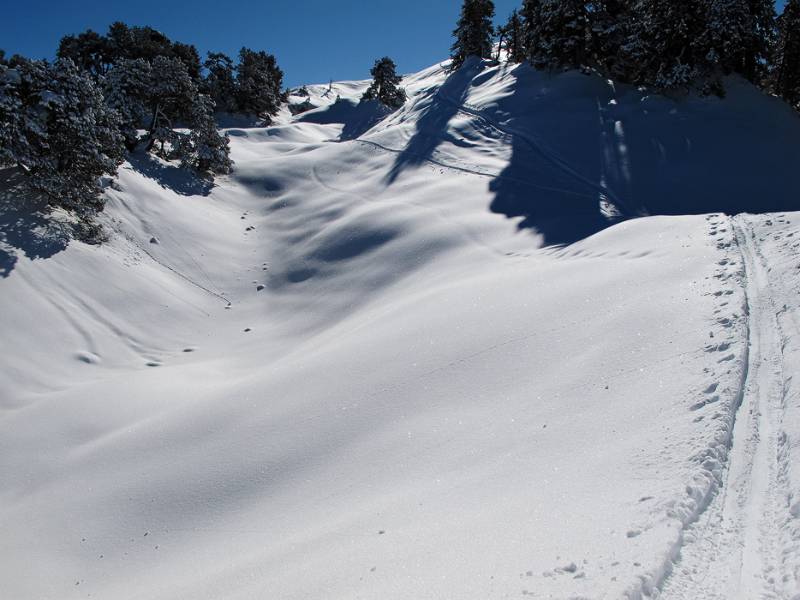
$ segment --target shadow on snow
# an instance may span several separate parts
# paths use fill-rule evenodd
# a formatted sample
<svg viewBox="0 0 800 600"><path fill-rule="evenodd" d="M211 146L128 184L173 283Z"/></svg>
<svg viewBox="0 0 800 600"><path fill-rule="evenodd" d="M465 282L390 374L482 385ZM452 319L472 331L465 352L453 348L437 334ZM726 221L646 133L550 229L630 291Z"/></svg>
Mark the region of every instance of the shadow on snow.
<svg viewBox="0 0 800 600"><path fill-rule="evenodd" d="M60 222L47 212L45 202L35 202L28 193L22 190L22 174L13 168L0 170L0 277L7 278L14 269L20 255L25 256L32 260L49 258L66 248L70 240L69 226Z"/></svg>

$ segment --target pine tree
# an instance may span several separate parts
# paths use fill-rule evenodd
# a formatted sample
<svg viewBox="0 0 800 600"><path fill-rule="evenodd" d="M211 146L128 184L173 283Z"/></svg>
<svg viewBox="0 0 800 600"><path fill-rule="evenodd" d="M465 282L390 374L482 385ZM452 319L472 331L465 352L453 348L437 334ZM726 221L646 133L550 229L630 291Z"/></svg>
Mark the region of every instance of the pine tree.
<svg viewBox="0 0 800 600"><path fill-rule="evenodd" d="M191 79L198 85L201 78L201 63L199 54L194 45L186 44L179 42L173 42L171 49L171 56L181 61L184 65Z"/></svg>
<svg viewBox="0 0 800 600"><path fill-rule="evenodd" d="M214 116L214 102L208 95L200 94L192 106L190 120L190 132L182 138L178 145L177 152L183 165L194 169L202 173L209 173L224 174L230 172L232 165L230 157L229 138L227 134L220 134Z"/></svg>
<svg viewBox="0 0 800 600"><path fill-rule="evenodd" d="M149 141L147 149L151 149L156 143L160 144L159 154L164 157L168 155L166 146L175 144L174 122L178 119L188 117L198 93L196 86L183 62L175 58L157 56L152 62L152 74L150 92L148 97L151 114L149 130Z"/></svg>
<svg viewBox="0 0 800 600"><path fill-rule="evenodd" d="M282 100L282 88L283 72L278 68L275 57L262 51L256 52L246 48L241 48L236 78L238 107L241 111L251 113L262 119L267 123L271 122L271 117L277 114Z"/></svg>
<svg viewBox="0 0 800 600"><path fill-rule="evenodd" d="M525 35L524 23L518 11L513 10L505 26L506 36L506 48L507 60L512 63L522 63L526 58Z"/></svg>
<svg viewBox="0 0 800 600"><path fill-rule="evenodd" d="M541 23L538 39L537 53L533 56L536 67L553 69L560 68L572 69L583 67L586 63L586 53L588 26L588 19L587 8L585 0L544 0L541 4Z"/></svg>
<svg viewBox="0 0 800 600"><path fill-rule="evenodd" d="M376 61L371 71L373 82L365 92L362 97L362 101L376 100L393 109L397 109L405 103L406 99L406 93L399 85L403 78L396 74L396 65L390 57L385 57Z"/></svg>
<svg viewBox="0 0 800 600"><path fill-rule="evenodd" d="M474 56L481 58L492 58L492 52L494 28L492 22L495 12L494 3L490 0L464 0L459 20L453 35L456 39L451 49L452 67L455 69L463 65L467 57Z"/></svg>
<svg viewBox="0 0 800 600"><path fill-rule="evenodd" d="M593 0L589 5L590 24L589 29L589 40L588 44L589 64L610 78L627 82L633 77L633 68L627 52L627 44L630 38L636 18L635 14L632 10L632 0Z"/></svg>
<svg viewBox="0 0 800 600"><path fill-rule="evenodd" d="M90 29L76 36L68 35L61 39L57 53L58 58L69 59L80 68L92 74L96 79L105 74L110 67L112 61L107 40L105 37Z"/></svg>
<svg viewBox="0 0 800 600"><path fill-rule="evenodd" d="M106 106L99 88L85 71L78 69L70 59L60 59L52 65L46 62L18 59L14 69L2 66L2 85L0 89L0 136L3 142L0 158L4 163L17 165L26 175L28 189L43 195L51 206L65 208L84 218L89 218L103 208L99 179L102 175L115 174L124 152L117 114Z"/></svg>
<svg viewBox="0 0 800 600"><path fill-rule="evenodd" d="M800 0L788 0L782 14L778 20L778 33L773 70L773 86L775 93L781 97L794 107L800 109Z"/></svg>
<svg viewBox="0 0 800 600"><path fill-rule="evenodd" d="M16 69L9 68L4 60L0 64L0 167L15 166L20 160L20 151L19 146L23 139L23 108L20 91L21 77Z"/></svg>
<svg viewBox="0 0 800 600"><path fill-rule="evenodd" d="M708 48L704 50L697 42L706 39L705 8L701 0L687 0L680 2L666 2L662 0L636 0L634 8L637 18L625 49L633 66L632 79L637 83L649 84L661 89L688 88L709 74Z"/></svg>
<svg viewBox="0 0 800 600"><path fill-rule="evenodd" d="M120 59L133 59L135 46L134 35L130 28L125 23L117 21L113 23L109 28L106 36L109 58L112 64L116 64Z"/></svg>
<svg viewBox="0 0 800 600"><path fill-rule="evenodd" d="M757 84L764 84L768 75L767 71L769 62L776 40L776 14L774 0L749 0L750 14L750 28L748 32L744 54L744 64L739 72L750 81Z"/></svg>
<svg viewBox="0 0 800 600"><path fill-rule="evenodd" d="M214 102L217 110L222 111L235 111L236 80L235 82L233 61L226 54L209 52L204 64L207 74L202 86L205 93L209 95Z"/></svg>
<svg viewBox="0 0 800 600"><path fill-rule="evenodd" d="M104 90L106 103L118 113L120 121L120 129L126 147L129 151L133 151L139 143L139 137L138 130L145 126L149 117L152 113L150 107L150 99L152 76L152 69L149 63L142 59L119 59L106 77Z"/></svg>
<svg viewBox="0 0 800 600"><path fill-rule="evenodd" d="M695 42L700 46L699 50L707 51L706 57L711 65L723 73L740 72L744 71L745 55L750 36L751 22L749 0L708 0L707 11L705 18L705 35Z"/></svg>
<svg viewBox="0 0 800 600"><path fill-rule="evenodd" d="M540 47L539 43L541 35L542 17L542 0L523 0L523 4L521 10L521 18L523 22L523 44L526 58L532 65L534 62L534 57L540 54Z"/></svg>

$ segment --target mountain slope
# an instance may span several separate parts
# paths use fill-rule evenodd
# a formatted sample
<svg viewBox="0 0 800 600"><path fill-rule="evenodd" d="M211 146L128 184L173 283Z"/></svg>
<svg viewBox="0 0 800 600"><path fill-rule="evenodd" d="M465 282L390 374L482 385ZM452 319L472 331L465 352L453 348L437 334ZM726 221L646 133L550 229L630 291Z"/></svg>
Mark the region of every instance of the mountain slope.
<svg viewBox="0 0 800 600"><path fill-rule="evenodd" d="M582 598L707 597L721 591L689 586L710 555L691 541L730 484L728 464L742 454L740 406L749 411L753 356L793 362L794 307L791 292L761 281L758 298L775 296L788 357L778 355L769 333L769 355L751 350L754 317L767 324L771 308L755 304L751 281L755 253L764 252L769 283L790 291L797 284L794 215L731 220L720 212L763 207L783 210L796 202L799 125L795 115L735 80L728 99L666 100L575 73L553 76L471 63L451 76L440 65L406 78L410 103L392 115L356 101L366 82L309 87L315 110L266 129L230 129L235 172L208 189L158 159L138 157L122 169L105 216L112 238L100 249L75 243L43 260L5 234L4 251L17 257L0 284L0 321L6 346L0 376L0 578L13 598L469 598ZM796 489L792 455L794 397L789 377L779 376L763 387L783 389L767 439L782 455L743 483L766 481L781 530L762 534L775 548L750 580L784 598L798 593L794 502L785 501ZM620 220L647 212L662 216Z"/></svg>

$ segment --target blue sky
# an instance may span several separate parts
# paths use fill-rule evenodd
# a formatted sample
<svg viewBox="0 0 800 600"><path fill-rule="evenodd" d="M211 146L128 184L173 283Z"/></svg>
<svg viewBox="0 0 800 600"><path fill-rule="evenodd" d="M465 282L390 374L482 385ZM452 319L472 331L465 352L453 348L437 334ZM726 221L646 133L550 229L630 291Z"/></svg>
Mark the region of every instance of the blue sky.
<svg viewBox="0 0 800 600"><path fill-rule="evenodd" d="M24 0L7 3L0 25L0 46L9 54L17 53L34 58L52 58L61 36L91 28L103 33L113 21L120 20L132 25L149 25L167 34L170 38L197 46L203 56L207 50L222 51L234 56L242 45L274 53L286 75L286 84L292 86L334 80L366 78L375 59L387 55L394 58L401 72L414 72L448 56L453 28L461 5L461 0L374 0L367 2L356 0L219 0L125 0ZM495 0L498 17L504 19L522 0Z"/></svg>

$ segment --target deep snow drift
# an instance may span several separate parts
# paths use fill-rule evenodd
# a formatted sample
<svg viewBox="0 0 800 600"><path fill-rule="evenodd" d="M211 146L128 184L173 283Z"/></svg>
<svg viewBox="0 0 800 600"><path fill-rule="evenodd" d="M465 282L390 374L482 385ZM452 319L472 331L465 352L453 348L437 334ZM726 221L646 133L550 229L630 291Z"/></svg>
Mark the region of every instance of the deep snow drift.
<svg viewBox="0 0 800 600"><path fill-rule="evenodd" d="M10 209L14 191L2 196L0 314L4 351L0 371L0 579L8 598L382 598L791 598L798 593L798 395L791 377L797 358L800 214L729 218L721 212L791 209L800 194L800 121L790 110L733 79L728 99L668 100L573 72L551 78L528 69L471 64L451 75L440 65L405 79L410 102L394 114L356 103L366 81L309 87L316 109L264 129L230 129L236 171L210 188L153 158L138 157L122 169L104 217L112 238L101 248L63 242L43 223L31 234Z"/></svg>

